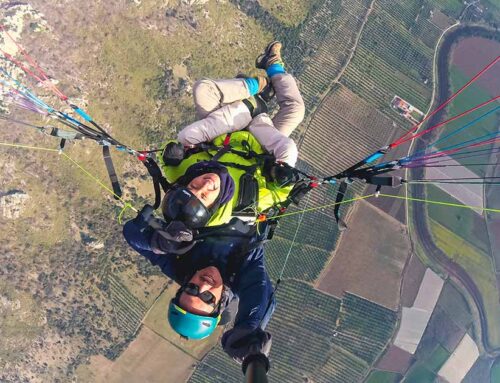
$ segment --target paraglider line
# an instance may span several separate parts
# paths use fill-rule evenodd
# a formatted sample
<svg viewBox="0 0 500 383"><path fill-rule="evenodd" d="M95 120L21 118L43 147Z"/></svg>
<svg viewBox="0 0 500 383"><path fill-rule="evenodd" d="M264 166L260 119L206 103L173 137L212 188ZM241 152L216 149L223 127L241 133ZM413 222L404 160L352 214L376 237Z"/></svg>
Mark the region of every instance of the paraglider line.
<svg viewBox="0 0 500 383"><path fill-rule="evenodd" d="M474 82L488 70L493 66L500 60L500 56L497 56L494 60L487 65L471 79L465 84L449 98L432 112L425 117L421 122L417 124L396 141L389 145L391 149L392 148L396 147L403 143L407 136L418 130L419 127L432 116L442 109L447 105L463 91L471 84Z"/></svg>
<svg viewBox="0 0 500 383"><path fill-rule="evenodd" d="M13 147L17 148L37 150L51 152L57 152L69 161L74 165L81 171L86 175L97 183L102 188L108 192L125 205L119 215L120 221L122 216L125 209L128 208L132 209L135 213L139 211L131 205L121 197L116 194L96 177L92 174L76 161L71 157L64 152L57 149L38 147L23 145L0 142L0 146Z"/></svg>
<svg viewBox="0 0 500 383"><path fill-rule="evenodd" d="M481 207L462 204L451 203L447 202L416 198L411 197L407 197L396 195L380 194L380 197L386 197L406 200L408 201L421 202L431 204L463 208L485 211L490 212L500 213L500 209Z"/></svg>

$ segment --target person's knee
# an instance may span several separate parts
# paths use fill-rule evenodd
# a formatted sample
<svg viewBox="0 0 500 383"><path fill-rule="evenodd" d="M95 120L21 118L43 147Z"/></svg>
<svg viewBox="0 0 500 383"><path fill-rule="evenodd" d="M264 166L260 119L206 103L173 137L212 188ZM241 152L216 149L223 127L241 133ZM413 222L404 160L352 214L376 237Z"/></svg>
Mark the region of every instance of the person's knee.
<svg viewBox="0 0 500 383"><path fill-rule="evenodd" d="M194 83L193 88L193 95L195 102L197 102L202 99L206 97L206 95L212 92L213 92L216 87L213 81L209 79L205 78L204 79L198 80Z"/></svg>
<svg viewBox="0 0 500 383"><path fill-rule="evenodd" d="M296 143L291 139L287 137L284 137L278 148L276 150L274 154L277 161L281 161L286 163L291 166L295 166L298 158L298 151Z"/></svg>
<svg viewBox="0 0 500 383"><path fill-rule="evenodd" d="M195 145L202 141L200 141L200 134L199 129L196 128L190 125L186 127L178 133L177 139L183 146Z"/></svg>
<svg viewBox="0 0 500 383"><path fill-rule="evenodd" d="M292 110L293 117L297 124L297 125L301 123L303 120L305 116L305 106L304 102L301 98L300 100L295 100L294 103Z"/></svg>

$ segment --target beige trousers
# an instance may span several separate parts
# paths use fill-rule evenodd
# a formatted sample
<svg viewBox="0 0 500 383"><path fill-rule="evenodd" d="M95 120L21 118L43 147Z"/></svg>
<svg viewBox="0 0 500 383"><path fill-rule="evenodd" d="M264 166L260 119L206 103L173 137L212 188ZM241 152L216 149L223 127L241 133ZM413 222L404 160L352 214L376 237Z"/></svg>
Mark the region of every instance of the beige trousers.
<svg viewBox="0 0 500 383"><path fill-rule="evenodd" d="M243 79L212 80L203 79L194 83L193 92L196 110L199 120L185 127L178 135L178 140L184 145L194 145L204 142L211 141L220 135L237 131L247 128L267 151L275 156L276 160L294 166L297 160L298 154L296 143L288 137L304 118L304 104L295 80L291 74L275 74L271 79L276 94L279 110L273 119L264 113L252 118L248 109L241 100L250 96L246 83Z"/></svg>

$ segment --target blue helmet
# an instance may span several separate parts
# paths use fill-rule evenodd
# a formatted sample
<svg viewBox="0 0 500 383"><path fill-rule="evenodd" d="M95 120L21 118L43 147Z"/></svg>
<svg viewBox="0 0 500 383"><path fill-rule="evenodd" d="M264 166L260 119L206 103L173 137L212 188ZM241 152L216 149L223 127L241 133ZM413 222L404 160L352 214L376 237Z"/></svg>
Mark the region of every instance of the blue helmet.
<svg viewBox="0 0 500 383"><path fill-rule="evenodd" d="M177 333L186 338L191 339L203 339L209 336L215 329L220 320L221 316L219 313L216 317L212 316L205 316L193 314L183 309L176 304L174 299L172 299L169 306L168 313L168 320L171 326Z"/></svg>

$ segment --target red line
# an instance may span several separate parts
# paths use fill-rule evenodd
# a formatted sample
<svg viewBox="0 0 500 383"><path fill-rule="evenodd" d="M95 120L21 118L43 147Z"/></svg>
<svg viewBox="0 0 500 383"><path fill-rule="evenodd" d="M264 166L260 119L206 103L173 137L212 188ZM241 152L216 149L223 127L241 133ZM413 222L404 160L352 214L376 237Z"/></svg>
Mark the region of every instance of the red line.
<svg viewBox="0 0 500 383"><path fill-rule="evenodd" d="M467 148L471 148L485 145L491 143L500 142L500 138L498 137L487 140L476 143L472 143L468 145L459 148L449 149L449 150L431 154L415 159L417 161L424 161L428 159L436 158L448 155L462 150Z"/></svg>
<svg viewBox="0 0 500 383"><path fill-rule="evenodd" d="M35 75L32 71L28 69L22 64L18 61L13 59L13 57L2 50L2 52L6 57L17 65L21 67L26 73L30 75L43 84L48 86L60 99L64 101L68 100L68 97L53 84L47 74L25 50L25 49L21 47L9 33L6 28L6 27L0 24L0 30L3 31L16 46L33 68L37 70L39 76Z"/></svg>
<svg viewBox="0 0 500 383"><path fill-rule="evenodd" d="M6 52L0 49L0 50L7 59L16 65L29 75L36 79L37 81L42 82L44 81L39 77L23 64L12 56Z"/></svg>
<svg viewBox="0 0 500 383"><path fill-rule="evenodd" d="M500 56L498 56L486 66L471 79L456 92L436 109L431 113L426 116L421 122L417 124L411 129L398 139L388 146L392 148L400 145L407 136L417 130L420 125L421 125L432 116L442 109L447 105L471 84L475 81L488 70L500 60Z"/></svg>
<svg viewBox="0 0 500 383"><path fill-rule="evenodd" d="M490 103L495 101L500 98L500 95L499 95L474 107L451 118L431 127L420 132L399 142L398 145L414 139L419 137L435 129L455 120L472 112Z"/></svg>

